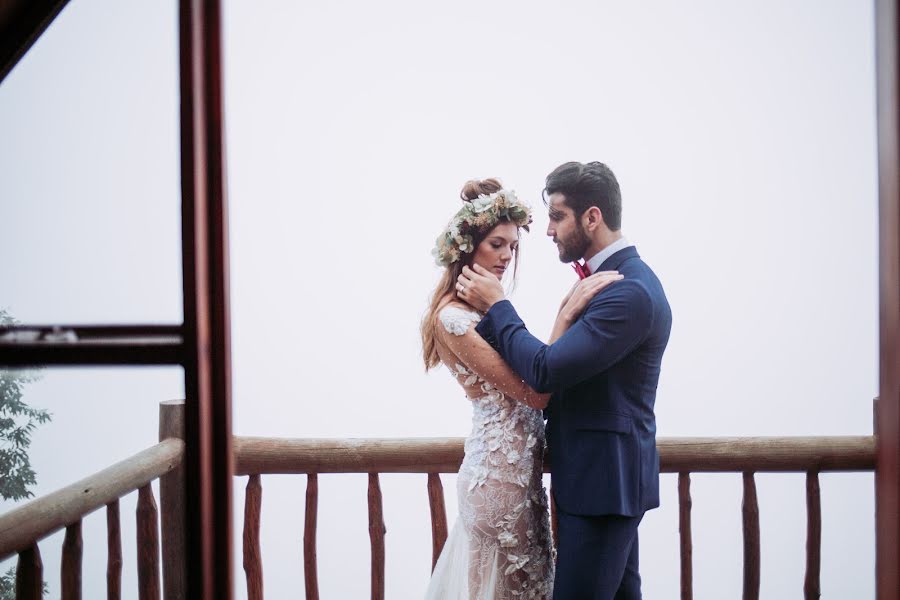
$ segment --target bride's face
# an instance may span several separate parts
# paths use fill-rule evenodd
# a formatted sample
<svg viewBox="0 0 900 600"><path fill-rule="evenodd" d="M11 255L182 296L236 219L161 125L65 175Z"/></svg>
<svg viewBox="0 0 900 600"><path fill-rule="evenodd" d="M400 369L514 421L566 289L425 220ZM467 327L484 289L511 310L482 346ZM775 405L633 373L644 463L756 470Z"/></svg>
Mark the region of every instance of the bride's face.
<svg viewBox="0 0 900 600"><path fill-rule="evenodd" d="M518 229L515 224L508 222L503 222L494 227L481 242L476 249L472 262L481 266L496 275L498 279L502 278L518 247Z"/></svg>

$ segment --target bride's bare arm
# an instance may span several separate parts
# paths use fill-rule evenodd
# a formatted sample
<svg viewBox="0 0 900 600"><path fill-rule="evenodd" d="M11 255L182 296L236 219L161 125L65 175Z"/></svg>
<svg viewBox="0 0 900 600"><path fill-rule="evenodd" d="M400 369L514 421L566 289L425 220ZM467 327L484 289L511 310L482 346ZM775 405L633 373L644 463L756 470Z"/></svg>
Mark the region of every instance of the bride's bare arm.
<svg viewBox="0 0 900 600"><path fill-rule="evenodd" d="M492 385L505 395L532 408L541 409L546 408L551 393L538 393L527 384L511 369L497 352L474 330L474 321L462 332L461 328L451 333L440 323L436 324L439 342L449 350L459 361L465 367Z"/></svg>

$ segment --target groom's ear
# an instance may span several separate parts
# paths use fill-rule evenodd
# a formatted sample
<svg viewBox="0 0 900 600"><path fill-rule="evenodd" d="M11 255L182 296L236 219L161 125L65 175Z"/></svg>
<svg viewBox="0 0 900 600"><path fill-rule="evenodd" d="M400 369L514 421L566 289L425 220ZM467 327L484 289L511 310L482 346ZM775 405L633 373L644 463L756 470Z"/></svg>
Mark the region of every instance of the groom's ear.
<svg viewBox="0 0 900 600"><path fill-rule="evenodd" d="M602 212L597 206L590 206L585 212L582 219L583 225L587 230L592 232L600 225L604 223Z"/></svg>

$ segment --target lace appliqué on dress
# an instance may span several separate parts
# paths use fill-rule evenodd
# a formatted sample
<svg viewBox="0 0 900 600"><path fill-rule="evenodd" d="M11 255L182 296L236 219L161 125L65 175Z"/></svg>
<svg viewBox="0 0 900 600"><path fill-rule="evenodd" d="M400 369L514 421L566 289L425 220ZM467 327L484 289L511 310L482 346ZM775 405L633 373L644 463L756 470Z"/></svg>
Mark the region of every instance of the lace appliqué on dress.
<svg viewBox="0 0 900 600"><path fill-rule="evenodd" d="M455 306L447 306L439 312L439 317L444 328L450 333L457 336L465 335L468 329L472 324L480 321L481 317L478 313L460 308Z"/></svg>
<svg viewBox="0 0 900 600"><path fill-rule="evenodd" d="M493 385L460 362L447 366L458 382L468 390L473 404L473 428L465 443L465 454L457 482L460 533L466 535L468 551L468 598L496 600L550 600L555 558L551 542L547 494L542 481L544 441L544 425L541 412L507 397ZM443 327L453 335L464 336L470 327L481 319L479 313L448 305L439 314Z"/></svg>

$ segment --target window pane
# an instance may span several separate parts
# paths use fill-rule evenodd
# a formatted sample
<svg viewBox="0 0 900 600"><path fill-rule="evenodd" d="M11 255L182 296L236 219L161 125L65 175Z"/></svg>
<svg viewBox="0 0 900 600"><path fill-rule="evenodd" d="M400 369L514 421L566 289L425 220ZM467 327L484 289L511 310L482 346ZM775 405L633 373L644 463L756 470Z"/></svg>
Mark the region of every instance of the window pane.
<svg viewBox="0 0 900 600"><path fill-rule="evenodd" d="M176 3L152 1L113 3L91 0L72 0L0 86L0 262L0 308L8 308L21 322L122 323L129 322L176 323L181 321L180 206L177 35Z"/></svg>

